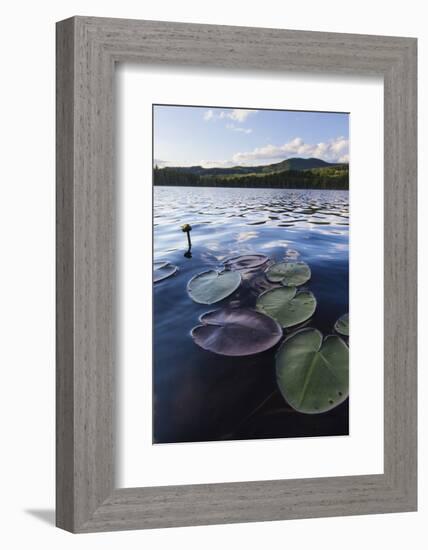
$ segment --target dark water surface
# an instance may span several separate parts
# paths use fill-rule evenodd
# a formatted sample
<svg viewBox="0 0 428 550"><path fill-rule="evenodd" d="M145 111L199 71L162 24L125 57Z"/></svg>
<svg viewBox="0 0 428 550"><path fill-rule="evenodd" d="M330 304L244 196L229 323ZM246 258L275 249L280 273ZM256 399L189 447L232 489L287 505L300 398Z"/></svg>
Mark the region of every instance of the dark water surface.
<svg viewBox="0 0 428 550"><path fill-rule="evenodd" d="M307 325L318 329L325 335L332 333L335 320L348 310L348 235L349 196L347 191L288 190L170 187L154 187L154 258L171 262L180 268L175 275L156 284L154 288L154 360L153 383L154 401L153 422L155 443L332 435L348 435L348 400L328 413L309 415L296 412L286 403L277 389L275 378L274 358L277 347L256 356L241 358L227 358L202 350L192 342L190 333L202 313L222 307L224 302L210 306L196 304L187 296L186 285L191 276L208 269L221 268L225 258L240 254L261 253L276 261L297 257L309 264L312 272L311 280L302 287L311 290L317 298L318 305L314 316ZM251 307L255 305L256 295L245 283L226 303L233 301ZM192 226L192 257L185 257L187 239L180 226L186 223Z"/></svg>

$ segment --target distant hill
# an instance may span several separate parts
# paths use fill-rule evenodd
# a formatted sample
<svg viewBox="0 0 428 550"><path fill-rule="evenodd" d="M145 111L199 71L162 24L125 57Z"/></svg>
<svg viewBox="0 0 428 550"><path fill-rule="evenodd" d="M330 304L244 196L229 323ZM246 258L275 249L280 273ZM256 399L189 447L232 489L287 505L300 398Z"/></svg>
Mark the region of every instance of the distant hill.
<svg viewBox="0 0 428 550"><path fill-rule="evenodd" d="M296 188L348 189L349 179L349 168L347 163L331 163L315 158L296 158L285 159L280 162L268 165L248 166L239 166L224 168L204 168L200 166L154 168L154 185L175 186L257 187Z"/></svg>
<svg viewBox="0 0 428 550"><path fill-rule="evenodd" d="M218 167L212 168L204 168L201 166L177 167L168 167L168 170L172 170L176 172L200 175L198 176L217 175L247 174L256 173L268 173L285 171L290 170L305 170L317 168L332 167L339 165L335 163L329 163L320 159L314 158L290 158L277 163L268 165L246 166L238 166L223 168Z"/></svg>
<svg viewBox="0 0 428 550"><path fill-rule="evenodd" d="M334 167L339 165L335 163L329 163L320 159L314 158L291 158L275 164L270 165L261 167L263 172L273 172L292 170L306 170L318 168Z"/></svg>

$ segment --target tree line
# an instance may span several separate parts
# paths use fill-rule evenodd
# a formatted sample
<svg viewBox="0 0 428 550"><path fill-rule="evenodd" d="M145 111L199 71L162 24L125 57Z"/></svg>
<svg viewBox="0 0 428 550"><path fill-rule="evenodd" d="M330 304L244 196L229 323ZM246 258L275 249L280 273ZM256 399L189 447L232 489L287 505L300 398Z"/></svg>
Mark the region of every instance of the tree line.
<svg viewBox="0 0 428 550"><path fill-rule="evenodd" d="M290 170L279 172L273 172L265 174L227 175L222 176L206 175L199 175L176 170L169 168L161 168L155 167L153 173L153 184L157 186L187 186L196 187L200 186L215 187L237 187L260 188L282 188L305 189L330 189L347 190L349 186L349 168L318 168L307 170Z"/></svg>

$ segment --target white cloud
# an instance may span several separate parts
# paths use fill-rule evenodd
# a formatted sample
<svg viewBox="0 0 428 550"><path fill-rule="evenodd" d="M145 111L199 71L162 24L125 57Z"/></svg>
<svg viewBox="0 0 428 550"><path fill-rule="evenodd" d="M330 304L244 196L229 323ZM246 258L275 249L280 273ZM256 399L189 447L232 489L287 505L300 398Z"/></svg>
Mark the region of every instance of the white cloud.
<svg viewBox="0 0 428 550"><path fill-rule="evenodd" d="M341 136L328 141L315 144L305 143L302 138L298 137L282 145L277 146L270 144L253 150L249 152L240 152L233 155L233 161L237 164L260 164L278 161L295 156L307 158L312 157L319 158L328 162L349 162L349 140Z"/></svg>
<svg viewBox="0 0 428 550"><path fill-rule="evenodd" d="M242 123L246 121L249 116L258 112L257 110L238 109L234 109L230 111L223 111L219 114L220 118L228 118L239 123Z"/></svg>
<svg viewBox="0 0 428 550"><path fill-rule="evenodd" d="M227 128L237 132L248 134L252 133L253 129L249 128L238 127L233 124L227 124L226 126Z"/></svg>
<svg viewBox="0 0 428 550"><path fill-rule="evenodd" d="M175 167L182 166L182 167L187 166L192 166L198 163L186 162L185 163L178 161L167 161L159 159L154 159L153 162L153 167L157 166L159 168L171 167Z"/></svg>
<svg viewBox="0 0 428 550"><path fill-rule="evenodd" d="M166 161L155 159L154 164L160 167L171 166L200 165L206 168L221 167L230 167L238 165L246 165L250 166L268 164L278 162L293 157L301 157L305 158L314 157L330 162L349 162L349 140L341 136L333 139L315 144L306 143L302 138L297 137L282 145L277 146L270 144L255 149L249 152L239 152L233 155L232 159L228 160L201 160L198 162L187 163ZM230 130L249 133L252 129L241 128L229 123L227 126Z"/></svg>
<svg viewBox="0 0 428 550"><path fill-rule="evenodd" d="M155 159L157 158L153 159L153 166L157 166L159 168L163 168L169 165L168 161L160 160L162 159Z"/></svg>
<svg viewBox="0 0 428 550"><path fill-rule="evenodd" d="M196 166L203 166L204 168L223 167L223 168L230 167L235 165L232 160L219 160L215 161L207 160L203 160L191 162L171 161L167 161L155 158L153 162L153 166L157 166L159 168L171 167L175 167Z"/></svg>
<svg viewBox="0 0 428 550"><path fill-rule="evenodd" d="M203 167L206 168L225 168L235 166L235 163L231 160L220 160L216 161L204 160L200 160L198 164Z"/></svg>
<svg viewBox="0 0 428 550"><path fill-rule="evenodd" d="M204 120L207 121L218 119L229 119L234 121L238 123L244 123L250 115L257 113L259 111L252 109L234 109L216 112L212 109L208 109L210 110L205 111L203 115Z"/></svg>
<svg viewBox="0 0 428 550"><path fill-rule="evenodd" d="M214 113L212 109L209 109L204 113L203 117L205 121L208 121L214 118Z"/></svg>

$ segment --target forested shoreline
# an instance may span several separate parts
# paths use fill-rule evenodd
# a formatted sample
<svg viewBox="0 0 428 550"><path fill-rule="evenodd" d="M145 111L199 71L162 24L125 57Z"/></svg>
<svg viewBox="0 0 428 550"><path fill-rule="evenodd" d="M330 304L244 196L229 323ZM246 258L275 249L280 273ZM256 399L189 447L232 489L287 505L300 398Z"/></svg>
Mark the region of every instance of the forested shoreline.
<svg viewBox="0 0 428 550"><path fill-rule="evenodd" d="M274 188L313 189L330 189L345 190L349 189L349 170L348 165L343 164L326 167L300 170L289 170L251 173L247 174L239 174L204 175L183 169L165 168L155 167L153 171L153 185L158 186L222 187Z"/></svg>

